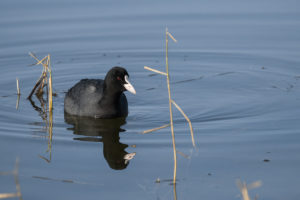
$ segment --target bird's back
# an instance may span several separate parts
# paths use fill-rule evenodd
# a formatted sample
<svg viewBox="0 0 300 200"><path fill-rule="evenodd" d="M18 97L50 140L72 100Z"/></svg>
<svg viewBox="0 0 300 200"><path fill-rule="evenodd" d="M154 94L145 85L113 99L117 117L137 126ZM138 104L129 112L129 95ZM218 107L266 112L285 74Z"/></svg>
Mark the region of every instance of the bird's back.
<svg viewBox="0 0 300 200"><path fill-rule="evenodd" d="M65 96L64 107L65 112L66 112L72 115L87 116L94 116L98 114L99 110L99 102L101 99L103 95L103 89L104 81L100 79L82 79L82 80L69 89Z"/></svg>

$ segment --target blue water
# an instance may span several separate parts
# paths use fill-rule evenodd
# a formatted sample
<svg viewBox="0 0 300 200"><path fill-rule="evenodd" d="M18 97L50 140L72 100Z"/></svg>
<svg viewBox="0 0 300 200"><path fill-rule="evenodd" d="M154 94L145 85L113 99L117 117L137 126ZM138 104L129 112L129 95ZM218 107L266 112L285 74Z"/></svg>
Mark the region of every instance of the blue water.
<svg viewBox="0 0 300 200"><path fill-rule="evenodd" d="M23 199L175 199L174 191L178 200L185 199L239 199L239 191L235 183L238 178L249 183L260 180L263 186L249 191L252 198L258 193L260 199L299 199L300 139L300 66L300 4L297 0L278 1L258 1L244 2L235 0L223 1L92 1L15 1L1 0L0 8L0 172L13 170L16 157L20 158L19 175ZM138 95L127 94L130 113L125 122L107 122L76 120L72 122L66 120L63 111L64 93L81 78L103 78L108 70L115 65L125 66ZM173 176L173 152L170 128L147 134L140 134L145 130L169 123L168 100L166 81L164 77L145 70L144 65L165 71L165 32L166 26L179 42L169 42L169 57L172 97L190 118L195 132L196 149L192 144L188 124L177 110L173 109L178 161L176 191L170 183ZM37 98L33 98L35 107L26 99L41 72L41 66L29 66L35 62L27 53L32 51L40 58L50 54L53 74L54 100L52 143L48 138L47 121ZM15 192L15 185L12 176L0 176L0 193ZM119 160L125 153L137 153L126 165ZM20 80L21 96L17 110L16 77Z"/></svg>

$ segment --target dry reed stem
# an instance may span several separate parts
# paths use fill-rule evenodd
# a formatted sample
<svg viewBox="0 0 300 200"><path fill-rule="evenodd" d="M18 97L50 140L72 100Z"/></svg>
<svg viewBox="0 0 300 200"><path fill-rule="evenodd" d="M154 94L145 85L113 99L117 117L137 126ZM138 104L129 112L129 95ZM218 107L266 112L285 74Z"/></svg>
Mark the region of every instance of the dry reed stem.
<svg viewBox="0 0 300 200"><path fill-rule="evenodd" d="M167 30L167 34L174 42L178 42L177 41L170 32L169 33L167 29L166 32Z"/></svg>
<svg viewBox="0 0 300 200"><path fill-rule="evenodd" d="M16 109L17 110L18 110L20 97L21 93L20 94L19 80L17 77L16 79L17 93L18 97L17 95Z"/></svg>
<svg viewBox="0 0 300 200"><path fill-rule="evenodd" d="M174 132L173 119L171 98L170 81L169 71L168 58L168 36L170 35L167 28L166 29L166 64L167 82L168 89L169 105L170 119L171 131L172 137L173 151L174 163L173 180L173 184L176 184L177 166L177 156L176 151L175 136Z"/></svg>
<svg viewBox="0 0 300 200"><path fill-rule="evenodd" d="M251 198L250 198L248 190L259 187L262 185L261 181L257 181L252 183L249 185L246 184L246 182L242 182L239 180L236 181L237 186L239 189L242 195L243 200L251 200Z"/></svg>
<svg viewBox="0 0 300 200"><path fill-rule="evenodd" d="M38 59L33 53L29 53L30 57L31 56L38 61L35 65L42 64L43 68L42 74L37 82L28 98L30 99L37 87L39 86L39 91L42 91L46 83L48 87L47 91L48 103L49 118L48 122L47 117L45 118L46 122L46 125L48 133L48 147L47 152L50 152L50 158L48 159L42 156L40 156L40 157L48 162L51 162L52 143L53 129L53 112L52 114L53 108L53 96L52 77L52 73L50 61L50 54L49 54L41 60ZM43 106L43 110L46 110L47 113L47 109ZM44 105L42 102L41 101L41 105Z"/></svg>
<svg viewBox="0 0 300 200"><path fill-rule="evenodd" d="M17 95L16 108L17 111L19 107L20 95Z"/></svg>
<svg viewBox="0 0 300 200"><path fill-rule="evenodd" d="M167 73L159 71L159 70L154 69L147 66L144 66L144 69L157 73L163 75L167 76Z"/></svg>
<svg viewBox="0 0 300 200"><path fill-rule="evenodd" d="M48 86L49 90L48 98L49 108L49 112L52 112L52 107L53 109L52 104L53 106L52 101L52 94L53 96L52 87L52 76L50 64L50 56L48 53L48 58L47 63L48 69L47 67L49 74L49 82Z"/></svg>
<svg viewBox="0 0 300 200"><path fill-rule="evenodd" d="M52 75L50 63L50 53L41 60L38 59L33 53L29 52L29 55L39 62L37 62L35 65L37 65L42 64L43 68L42 74L36 83L29 96L28 97L29 100L34 93L38 86L40 92L42 91L46 83L48 86L48 91L47 89L49 111L52 111L53 107L53 102L52 97L53 93L52 84ZM49 80L47 80L47 75L49 72Z"/></svg>
<svg viewBox="0 0 300 200"><path fill-rule="evenodd" d="M19 82L18 78L16 78L16 79L17 91L17 95L18 95L22 94L20 93Z"/></svg>
<svg viewBox="0 0 300 200"><path fill-rule="evenodd" d="M49 68L49 56L45 57L48 58L43 62L41 63L43 67L42 75L43 77L41 84L40 83L39 88L37 92L40 94L43 94L43 89L47 83L48 73L46 72L50 70L48 70ZM47 91L47 96L48 94L48 89ZM48 87L49 89L49 86Z"/></svg>
<svg viewBox="0 0 300 200"><path fill-rule="evenodd" d="M195 145L194 134L191 122L189 118L187 116L174 100L172 100L173 105L178 109L187 121L189 125L191 134L192 142L194 147L197 146Z"/></svg>
<svg viewBox="0 0 300 200"><path fill-rule="evenodd" d="M42 74L36 83L34 87L31 92L27 98L28 99L30 99L34 93L37 87L40 85L44 78L43 74Z"/></svg>
<svg viewBox="0 0 300 200"><path fill-rule="evenodd" d="M160 127L144 131L143 133L147 133L161 129L166 127L169 126L171 127L172 141L173 146L174 164L173 184L175 185L176 184L177 166L177 154L175 140L174 128L173 121L172 104L176 105L175 106L182 114L188 122L190 127L193 145L195 148L195 144L193 131L192 127L191 122L189 119L178 105L173 101L171 97L170 80L169 70L168 55L168 40L169 36L174 42L178 42L177 41L171 33L169 33L167 27L166 30L166 58L165 56L166 62L166 72L162 72L151 68L144 65L144 69L163 75L165 75L167 78L168 95L169 103L170 120L170 124L169 125L165 125ZM173 191L176 193L176 190Z"/></svg>
<svg viewBox="0 0 300 200"><path fill-rule="evenodd" d="M176 184L173 184L173 190L174 200L177 200L177 195L176 188Z"/></svg>
<svg viewBox="0 0 300 200"><path fill-rule="evenodd" d="M45 68L43 65L43 69L42 76L41 74L42 79L37 90L36 94L42 95L43 93L43 89L45 85L45 82L47 82L47 71L46 73Z"/></svg>
<svg viewBox="0 0 300 200"><path fill-rule="evenodd" d="M0 195L0 199L4 199L9 198L19 197L17 193L3 193L1 194Z"/></svg>
<svg viewBox="0 0 300 200"><path fill-rule="evenodd" d="M51 110L49 113L49 121L48 132L49 136L48 141L48 147L47 151L50 152L50 159L51 161L51 156L52 144L53 128L53 114Z"/></svg>
<svg viewBox="0 0 300 200"><path fill-rule="evenodd" d="M38 61L36 64L33 65L36 65L43 64L43 61L48 57L46 56L41 60L40 60L31 52L29 52L29 55L34 58L34 59Z"/></svg>
<svg viewBox="0 0 300 200"><path fill-rule="evenodd" d="M159 130L167 127L171 125L169 124L165 124L165 125L155 128L146 130L141 133L144 134L145 134Z"/></svg>
<svg viewBox="0 0 300 200"><path fill-rule="evenodd" d="M46 56L41 60L38 59L33 53L29 52L29 55L34 58L34 59L38 61L35 65L42 64L43 68L42 74L41 75L35 85L31 92L27 98L27 99L31 99L32 96L37 88L38 87L39 87L39 91L44 88L43 87L45 79L45 78L47 75L46 71L47 67L47 64L44 63L45 59L49 57L47 56Z"/></svg>

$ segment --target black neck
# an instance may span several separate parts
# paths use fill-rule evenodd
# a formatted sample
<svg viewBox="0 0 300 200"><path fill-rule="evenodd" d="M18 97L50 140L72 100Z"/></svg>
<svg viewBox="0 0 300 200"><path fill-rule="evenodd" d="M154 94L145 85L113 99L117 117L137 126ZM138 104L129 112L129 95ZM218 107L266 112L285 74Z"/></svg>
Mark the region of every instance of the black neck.
<svg viewBox="0 0 300 200"><path fill-rule="evenodd" d="M120 100L120 97L122 93L122 91L113 90L115 89L113 88L109 88L105 83L104 85L103 92L103 96L100 101L99 103L104 106L117 108L119 104Z"/></svg>

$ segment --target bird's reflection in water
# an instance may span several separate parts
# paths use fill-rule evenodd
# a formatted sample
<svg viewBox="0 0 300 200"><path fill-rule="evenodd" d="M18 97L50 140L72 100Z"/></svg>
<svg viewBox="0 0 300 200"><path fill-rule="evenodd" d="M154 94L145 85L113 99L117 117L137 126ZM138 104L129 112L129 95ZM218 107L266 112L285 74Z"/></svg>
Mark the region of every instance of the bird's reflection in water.
<svg viewBox="0 0 300 200"><path fill-rule="evenodd" d="M73 126L72 128L69 128L69 130L72 130L74 134L79 136L74 137L74 140L86 141L95 142L103 142L103 153L106 160L109 165L112 169L119 170L125 169L128 165L130 160L135 156L135 153L128 153L124 150L129 146L126 144L120 143L119 133L126 130L119 128L126 123L125 118L107 119L98 119L86 117L81 117L70 115L65 112L64 116L65 118L65 122Z"/></svg>

